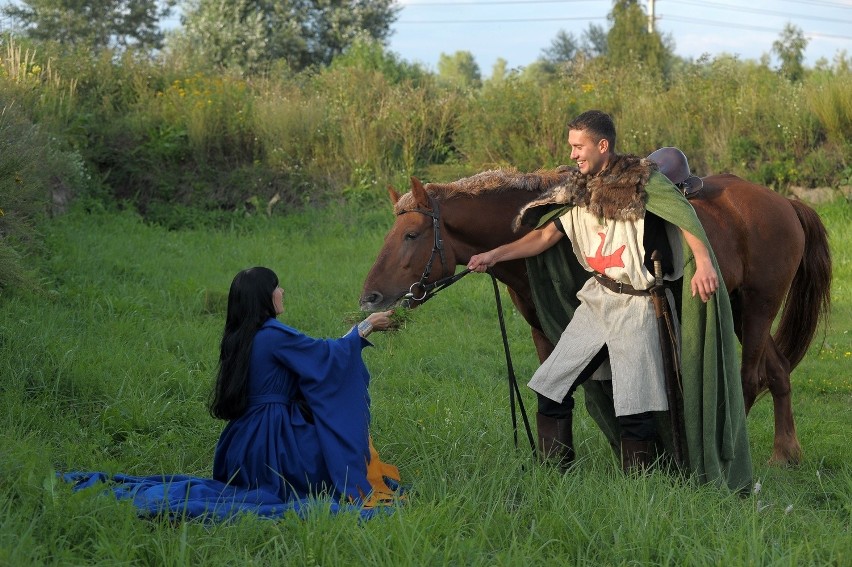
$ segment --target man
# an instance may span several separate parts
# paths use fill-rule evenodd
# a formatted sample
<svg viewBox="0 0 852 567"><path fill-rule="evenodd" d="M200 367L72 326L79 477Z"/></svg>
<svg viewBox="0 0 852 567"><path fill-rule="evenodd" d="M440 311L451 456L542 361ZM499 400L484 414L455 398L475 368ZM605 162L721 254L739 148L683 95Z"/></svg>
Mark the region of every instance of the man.
<svg viewBox="0 0 852 567"><path fill-rule="evenodd" d="M581 114L568 125L571 156L578 166L565 183L523 209L518 221L527 223L546 209L546 222L518 240L472 257L467 268L480 272L500 261L541 256L568 237L572 254L565 256L585 271L586 277L578 277L576 296L578 302L551 355L536 372L528 385L540 395L538 412L539 446L545 456L556 456L565 469L574 459L572 432L573 392L607 360L612 374L612 409L615 420L607 426L596 416L600 424L619 435L609 442L618 447L624 471L645 468L653 463L658 445L657 415L669 409L656 318L648 290L656 282L651 252L660 252L667 282L684 278L684 241L691 255L688 284L686 301L708 303L721 288L718 273L705 234L690 205L651 163L632 155L620 155L615 152L616 132L611 117L595 109ZM745 429L738 416L735 429L738 469L732 480L735 489L752 480ZM715 480L727 476L731 455L725 454L707 470L702 463L692 469ZM727 295L722 287L727 313L724 341L729 344L733 329ZM734 376L723 377L739 390L739 376L734 363ZM651 203L666 202L661 211L651 211ZM700 443L692 441L689 457ZM553 214L554 203L563 206Z"/></svg>

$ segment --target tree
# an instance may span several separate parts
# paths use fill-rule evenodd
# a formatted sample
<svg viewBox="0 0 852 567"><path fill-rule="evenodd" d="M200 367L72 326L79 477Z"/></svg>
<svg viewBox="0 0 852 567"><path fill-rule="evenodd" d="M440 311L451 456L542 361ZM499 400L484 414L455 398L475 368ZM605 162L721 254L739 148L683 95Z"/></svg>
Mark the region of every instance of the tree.
<svg viewBox="0 0 852 567"><path fill-rule="evenodd" d="M185 29L175 37L175 45L207 58L209 62L218 65L251 69L265 62L284 60L294 71L317 65L328 65L334 57L342 53L360 37L384 42L390 34L390 27L398 11L394 0L190 0L182 20Z"/></svg>
<svg viewBox="0 0 852 567"><path fill-rule="evenodd" d="M640 63L652 70L659 70L663 75L667 74L673 53L673 47L670 40L664 42L663 38L655 31L649 32L647 28L647 16L637 0L616 0L612 12L607 16L612 25L607 35L607 56L613 64L619 66Z"/></svg>
<svg viewBox="0 0 852 567"><path fill-rule="evenodd" d="M475 88L481 86L481 75L479 67L470 51L457 51L453 56L441 53L438 63L438 76L443 82L464 88Z"/></svg>
<svg viewBox="0 0 852 567"><path fill-rule="evenodd" d="M559 31L549 47L542 50L542 55L534 62L526 67L522 74L525 79L544 84L553 79L560 71L564 71L577 62L581 64L585 60L607 55L607 34L601 26L590 24L588 29L583 32L582 41L578 42L574 35L564 30Z"/></svg>
<svg viewBox="0 0 852 567"><path fill-rule="evenodd" d="M491 76L489 80L495 84L499 84L503 82L506 78L508 74L508 64L507 60L499 56L492 67L492 72Z"/></svg>
<svg viewBox="0 0 852 567"><path fill-rule="evenodd" d="M543 86L553 81L557 76L559 70L556 65L545 59L540 57L522 69L520 73L520 77L523 81L535 83Z"/></svg>
<svg viewBox="0 0 852 567"><path fill-rule="evenodd" d="M378 71L391 83L396 84L406 81L420 82L429 74L417 63L411 63L401 59L399 55L386 49L380 42L367 38L359 38L342 54L334 59L330 66L331 69L340 68L354 68L365 70Z"/></svg>
<svg viewBox="0 0 852 567"><path fill-rule="evenodd" d="M782 75L793 81L800 81L804 75L803 59L804 61L804 52L808 42L800 28L788 23L782 31L778 40L773 42L772 51L779 58L781 65L779 70Z"/></svg>
<svg viewBox="0 0 852 567"><path fill-rule="evenodd" d="M1 12L13 22L13 26L27 36L39 40L52 40L64 45L85 46L98 50L110 47L127 47L132 45L145 49L162 47L164 34L159 26L160 20L170 14L176 0L21 0L15 3L7 3Z"/></svg>
<svg viewBox="0 0 852 567"><path fill-rule="evenodd" d="M586 31L584 31L580 49L588 57L592 58L600 56L606 56L608 51L607 38L607 31L601 26L594 24L590 24Z"/></svg>
<svg viewBox="0 0 852 567"><path fill-rule="evenodd" d="M566 63L572 61L577 53L578 49L576 38L570 33L560 29L555 38L551 41L551 45L543 50L543 58L549 62L555 64Z"/></svg>
<svg viewBox="0 0 852 567"><path fill-rule="evenodd" d="M256 9L254 0L196 0L194 8L182 17L183 30L168 39L169 47L174 51L190 54L198 60L237 70L249 71L257 67L268 56L267 37L267 27L262 13ZM288 27L279 31L283 35L293 30ZM292 37L298 35L293 31Z"/></svg>

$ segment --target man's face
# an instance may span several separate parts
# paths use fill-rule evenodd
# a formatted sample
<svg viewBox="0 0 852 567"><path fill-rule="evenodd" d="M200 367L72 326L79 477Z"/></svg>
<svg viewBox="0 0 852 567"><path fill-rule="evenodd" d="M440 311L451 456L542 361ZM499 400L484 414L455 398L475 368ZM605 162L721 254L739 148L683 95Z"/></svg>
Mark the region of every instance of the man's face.
<svg viewBox="0 0 852 567"><path fill-rule="evenodd" d="M604 138L595 143L586 130L569 130L568 140L571 147L571 159L575 161L581 173L589 175L595 175L601 172L607 164L609 158L608 143Z"/></svg>

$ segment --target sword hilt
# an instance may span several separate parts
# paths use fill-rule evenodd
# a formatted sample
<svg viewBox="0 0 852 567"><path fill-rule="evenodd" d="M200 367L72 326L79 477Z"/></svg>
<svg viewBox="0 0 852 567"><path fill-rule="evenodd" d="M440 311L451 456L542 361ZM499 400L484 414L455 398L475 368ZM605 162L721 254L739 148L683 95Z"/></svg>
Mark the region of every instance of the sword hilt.
<svg viewBox="0 0 852 567"><path fill-rule="evenodd" d="M651 255L651 260L652 258L654 269L655 283L658 287L663 285L663 275L662 266L661 259L662 261L662 256L658 250L654 250Z"/></svg>

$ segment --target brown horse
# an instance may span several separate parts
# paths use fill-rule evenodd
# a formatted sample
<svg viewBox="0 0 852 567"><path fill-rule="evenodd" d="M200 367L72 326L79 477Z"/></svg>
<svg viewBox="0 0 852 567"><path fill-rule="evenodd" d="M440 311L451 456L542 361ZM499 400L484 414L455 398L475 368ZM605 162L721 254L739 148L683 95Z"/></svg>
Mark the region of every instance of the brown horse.
<svg viewBox="0 0 852 567"><path fill-rule="evenodd" d="M759 395L768 389L774 402L775 434L771 463L794 464L801 460L801 449L796 433L792 411L790 373L803 358L830 303L831 261L825 227L814 210L800 201L788 199L764 187L727 174L703 177L704 187L699 196L690 200L708 235L730 295L737 335L742 345L742 386L747 413ZM452 275L456 265L466 265L471 256L519 238L529 229L512 232L512 221L522 207L565 178L560 169L525 174L510 170L493 170L446 184L426 184L412 177L411 191L403 196L388 188L397 218L365 281L360 302L363 310L387 309L420 285ZM497 263L492 270L495 276L509 288L511 298L531 328L538 356L542 362L554 348L543 333L533 305L524 260ZM773 336L771 326L782 307L781 319Z"/></svg>

